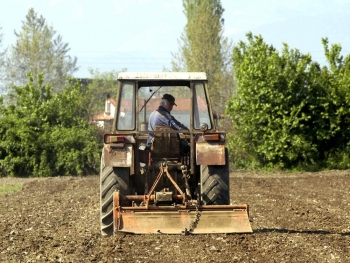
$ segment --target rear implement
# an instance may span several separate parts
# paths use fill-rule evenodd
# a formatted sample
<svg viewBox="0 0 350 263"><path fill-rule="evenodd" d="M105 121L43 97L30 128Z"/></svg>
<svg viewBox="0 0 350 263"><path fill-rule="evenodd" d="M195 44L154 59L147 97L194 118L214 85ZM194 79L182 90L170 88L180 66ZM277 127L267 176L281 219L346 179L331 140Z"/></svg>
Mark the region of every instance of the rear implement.
<svg viewBox="0 0 350 263"><path fill-rule="evenodd" d="M198 206L195 201L193 204L166 206L134 206L126 207L120 206L120 200L138 201L142 200L137 196L121 196L118 191L114 193L114 232L125 232L137 234L200 234L223 233L251 233L252 231L249 221L248 212L248 205L212 205ZM144 200L150 199L154 199L154 196L144 196ZM178 196L177 199L182 198Z"/></svg>

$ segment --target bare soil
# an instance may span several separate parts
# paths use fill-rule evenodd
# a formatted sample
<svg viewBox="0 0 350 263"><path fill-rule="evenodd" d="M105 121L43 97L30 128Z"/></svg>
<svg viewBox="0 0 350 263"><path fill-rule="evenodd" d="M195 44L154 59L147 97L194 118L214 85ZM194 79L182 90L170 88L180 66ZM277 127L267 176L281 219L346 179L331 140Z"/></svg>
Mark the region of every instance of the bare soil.
<svg viewBox="0 0 350 263"><path fill-rule="evenodd" d="M346 171L331 171L315 173L281 173L267 174L248 172L233 172L231 179L231 197L234 204L249 204L253 230L253 234L183 235L121 235L101 237L99 227L99 176L77 177L61 177L41 179L24 179L0 178L0 184L24 181L23 191L0 195L0 262L160 262L342 262L350 262L350 170Z"/></svg>

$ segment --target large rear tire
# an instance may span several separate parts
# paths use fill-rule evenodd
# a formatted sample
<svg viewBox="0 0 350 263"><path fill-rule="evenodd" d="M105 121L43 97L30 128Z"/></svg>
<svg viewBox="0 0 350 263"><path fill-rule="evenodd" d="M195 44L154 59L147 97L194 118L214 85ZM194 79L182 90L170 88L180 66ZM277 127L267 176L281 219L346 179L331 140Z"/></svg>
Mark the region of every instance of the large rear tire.
<svg viewBox="0 0 350 263"><path fill-rule="evenodd" d="M203 205L226 205L230 204L229 174L229 166L228 151L225 147L225 165L200 165L201 183L201 199Z"/></svg>
<svg viewBox="0 0 350 263"><path fill-rule="evenodd" d="M104 165L104 158L103 153L101 159L100 178L100 212L101 234L104 235L112 235L114 230L113 215L113 193L118 190L122 195L127 195L129 190L129 167L109 167Z"/></svg>

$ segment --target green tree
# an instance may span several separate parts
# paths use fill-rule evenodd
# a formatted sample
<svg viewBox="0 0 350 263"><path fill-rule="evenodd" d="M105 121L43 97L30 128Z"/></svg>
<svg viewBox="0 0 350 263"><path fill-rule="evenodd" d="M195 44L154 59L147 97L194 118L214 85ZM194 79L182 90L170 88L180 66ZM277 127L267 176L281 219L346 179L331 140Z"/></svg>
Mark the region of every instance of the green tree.
<svg viewBox="0 0 350 263"><path fill-rule="evenodd" d="M3 65L4 61L4 59L5 51L1 51L1 48L0 51L0 70ZM1 32L0 35L0 47L2 47L3 36ZM0 33L2 29L0 26Z"/></svg>
<svg viewBox="0 0 350 263"><path fill-rule="evenodd" d="M0 49L0 91L2 91L2 83L1 83L4 76L3 77L4 65L6 50L3 50L3 51ZM1 32L0 35L0 48L2 47L3 36ZM0 33L2 28L0 26Z"/></svg>
<svg viewBox="0 0 350 263"><path fill-rule="evenodd" d="M55 92L62 90L67 82L67 77L71 76L77 69L76 65L77 59L73 58L68 55L69 50L68 43L64 43L60 35L56 36L56 32L52 26L48 26L43 16L39 17L32 7L26 16L26 20L22 22L22 27L19 33L15 32L17 39L16 44L11 46L9 50L9 55L6 64L6 82L8 87L12 85L20 86L25 84L27 81L26 73L30 72L32 73L34 84L38 83L37 77L43 72L45 76L45 83L51 84Z"/></svg>
<svg viewBox="0 0 350 263"><path fill-rule="evenodd" d="M333 110L329 98L330 90L328 84L330 77L326 69L321 70L318 63L312 62L310 54L303 55L297 49L291 50L285 43L281 54L274 48L266 44L260 36L255 36L247 33L248 43L241 42L234 48L233 55L235 74L238 83L236 92L229 101L226 113L232 119L234 126L234 131L231 135L229 144L236 162L237 166L261 167L266 166L284 168L290 168L300 165L307 166L318 165L320 160L324 160L327 149L323 148L328 143L333 134L329 114Z"/></svg>
<svg viewBox="0 0 350 263"><path fill-rule="evenodd" d="M328 39L322 39L329 68L325 66L321 69L318 63L312 62L310 54L303 55L297 49L291 50L285 43L281 53L271 46L267 45L260 36L254 36L248 32L248 43L241 42L234 48L233 58L237 87L235 94L230 98L226 113L233 120L234 130L230 135L229 144L236 165L240 167L262 167L310 169L336 168L341 169L350 168L350 110L348 106L350 102L350 55L344 59L340 54L341 50L340 44L329 46Z"/></svg>
<svg viewBox="0 0 350 263"><path fill-rule="evenodd" d="M335 44L329 45L327 37L326 39L322 39L325 54L329 67L323 69L324 72L328 77L323 84L329 88L329 94L327 102L327 112L323 113L322 118L328 119L330 130L329 140L322 143L321 151L325 151L325 155L327 167L330 168L346 169L350 168L350 110L349 106L350 102L350 54L344 58L341 54L341 44Z"/></svg>
<svg viewBox="0 0 350 263"><path fill-rule="evenodd" d="M183 0L184 13L187 19L187 23L183 32L179 40L179 53L173 54L172 66L172 70L177 71L191 71L189 72L203 71L207 73L209 90L214 105L214 109L222 113L227 99L232 93L234 84L231 66L231 58L232 42L223 36L224 26L224 19L222 18L224 10L220 0Z"/></svg>
<svg viewBox="0 0 350 263"><path fill-rule="evenodd" d="M90 69L89 71L91 75L91 80L88 84L85 91L83 99L89 116L96 114L104 110L105 105L105 101L108 96L112 98L116 98L117 91L118 87L117 78L119 72L114 71L106 72L101 72L97 69Z"/></svg>
<svg viewBox="0 0 350 263"><path fill-rule="evenodd" d="M0 104L0 158L0 174L12 176L44 176L88 174L96 171L98 167L101 144L97 135L97 130L85 118L86 114L81 100L82 94L82 87L80 83L71 81L60 93L52 94L50 85L44 85L44 78L42 74L38 77L38 84L34 83L33 77L29 73L29 83L23 86L14 86L11 96L15 96L17 100L6 106Z"/></svg>

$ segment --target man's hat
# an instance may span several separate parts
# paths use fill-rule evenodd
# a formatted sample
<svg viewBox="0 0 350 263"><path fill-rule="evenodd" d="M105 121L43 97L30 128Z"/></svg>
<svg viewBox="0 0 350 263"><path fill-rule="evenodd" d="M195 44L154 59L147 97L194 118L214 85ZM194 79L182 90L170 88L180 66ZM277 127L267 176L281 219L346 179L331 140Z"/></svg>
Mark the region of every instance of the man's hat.
<svg viewBox="0 0 350 263"><path fill-rule="evenodd" d="M168 94L164 94L162 98L163 99L165 99L174 105L177 106L175 103L175 99L172 95Z"/></svg>

